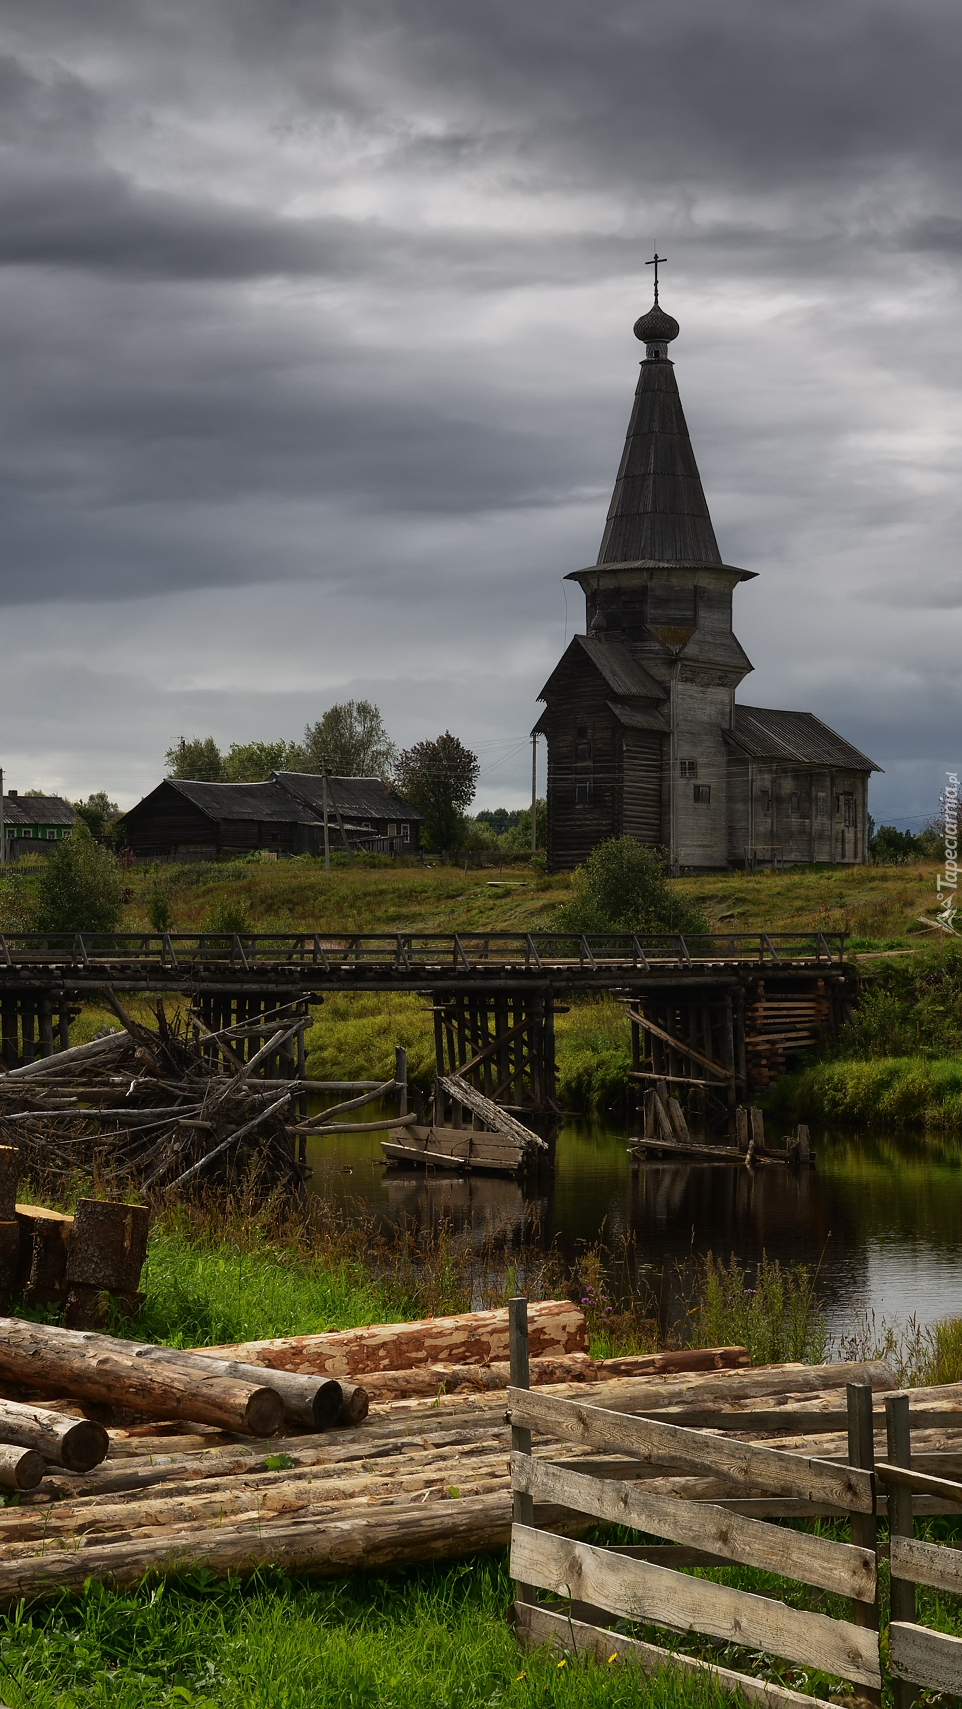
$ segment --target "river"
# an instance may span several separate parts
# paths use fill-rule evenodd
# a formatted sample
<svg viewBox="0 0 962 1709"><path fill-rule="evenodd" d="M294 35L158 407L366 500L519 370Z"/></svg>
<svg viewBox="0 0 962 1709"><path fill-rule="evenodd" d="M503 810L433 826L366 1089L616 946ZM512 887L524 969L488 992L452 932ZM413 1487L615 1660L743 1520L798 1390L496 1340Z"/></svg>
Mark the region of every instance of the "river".
<svg viewBox="0 0 962 1709"><path fill-rule="evenodd" d="M769 1164L755 1169L674 1162L631 1166L624 1129L587 1119L566 1121L558 1137L554 1172L542 1172L528 1186L496 1177L431 1174L383 1167L378 1133L320 1138L310 1143L311 1190L392 1222L447 1216L457 1228L520 1227L525 1203L536 1214L542 1239L555 1239L570 1258L581 1241L615 1240L632 1233L653 1279L696 1252L755 1263L764 1251L771 1258L817 1266L831 1334L845 1334L858 1313L874 1313L876 1322L903 1323L914 1314L922 1325L962 1311L962 1141L913 1139L872 1133L811 1131L817 1160L810 1170Z"/></svg>

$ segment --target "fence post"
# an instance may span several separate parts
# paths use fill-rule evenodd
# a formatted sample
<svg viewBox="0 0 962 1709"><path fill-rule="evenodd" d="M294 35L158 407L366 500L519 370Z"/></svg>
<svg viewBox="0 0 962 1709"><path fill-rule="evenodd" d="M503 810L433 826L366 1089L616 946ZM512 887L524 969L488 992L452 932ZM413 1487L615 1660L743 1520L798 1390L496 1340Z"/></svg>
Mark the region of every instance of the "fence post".
<svg viewBox="0 0 962 1709"><path fill-rule="evenodd" d="M887 1457L890 1463L911 1469L911 1446L909 1400L908 1395L886 1396ZM911 1490L890 1483L887 1487L887 1506L890 1538L897 1536L913 1537L914 1533L913 1500ZM893 1574L890 1589L890 1618L895 1621L915 1623L917 1618L916 1587L909 1581L896 1578ZM893 1682L893 1698L895 1709L912 1709L917 1697L917 1686L909 1681L895 1678Z"/></svg>
<svg viewBox="0 0 962 1709"><path fill-rule="evenodd" d="M511 1387L530 1388L527 1300L525 1296L515 1296L509 1300L509 1350ZM514 1490L512 1500L512 1516L515 1523L530 1527L534 1525L534 1504L532 1495ZM511 1438L512 1451L531 1455L531 1433L529 1429L512 1425ZM516 1581L515 1586L515 1598L517 1602L534 1602L534 1587Z"/></svg>
<svg viewBox="0 0 962 1709"><path fill-rule="evenodd" d="M397 1089L397 1114L400 1118L408 1113L407 1053L405 1047L395 1047L395 1077Z"/></svg>
<svg viewBox="0 0 962 1709"><path fill-rule="evenodd" d="M848 1454L850 1465L870 1472L874 1472L873 1393L870 1385L847 1384ZM870 1514L854 1513L850 1514L850 1541L862 1547L877 1553L877 1520L874 1512ZM877 1631L879 1625L878 1589L872 1603L852 1600L852 1621L854 1625ZM861 1693L868 1702L881 1706L881 1690L863 1686Z"/></svg>

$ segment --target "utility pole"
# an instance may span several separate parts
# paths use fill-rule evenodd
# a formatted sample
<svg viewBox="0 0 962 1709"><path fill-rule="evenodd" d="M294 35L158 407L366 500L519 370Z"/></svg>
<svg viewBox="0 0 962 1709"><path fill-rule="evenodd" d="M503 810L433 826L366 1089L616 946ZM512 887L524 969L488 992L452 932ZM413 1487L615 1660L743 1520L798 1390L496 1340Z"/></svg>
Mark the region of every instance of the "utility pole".
<svg viewBox="0 0 962 1709"><path fill-rule="evenodd" d="M325 770L323 774L323 828L325 871L330 872L329 812L328 807L328 794L327 775Z"/></svg>
<svg viewBox="0 0 962 1709"><path fill-rule="evenodd" d="M6 865L6 842L4 812L3 791L3 771L0 767L0 866Z"/></svg>
<svg viewBox="0 0 962 1709"><path fill-rule="evenodd" d="M353 869L354 865L354 854L348 839L340 809L334 791L330 787L330 775L326 766L323 773L327 787L325 795L325 805L329 789L331 802L334 808L344 848L347 852L349 867Z"/></svg>
<svg viewBox="0 0 962 1709"><path fill-rule="evenodd" d="M532 747L532 787L531 810L531 855L535 855L537 851L537 731L533 730L531 735Z"/></svg>

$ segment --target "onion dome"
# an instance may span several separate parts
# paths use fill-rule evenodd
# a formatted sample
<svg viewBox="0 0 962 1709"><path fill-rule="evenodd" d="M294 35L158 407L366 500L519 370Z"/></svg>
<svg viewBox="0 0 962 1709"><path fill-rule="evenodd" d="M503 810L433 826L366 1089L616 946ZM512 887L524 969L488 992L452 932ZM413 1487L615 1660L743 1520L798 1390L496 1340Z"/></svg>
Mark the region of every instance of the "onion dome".
<svg viewBox="0 0 962 1709"><path fill-rule="evenodd" d="M679 335L680 327L676 320L661 309L656 299L652 309L636 321L633 329L636 337L647 345L658 344L665 344L673 340Z"/></svg>

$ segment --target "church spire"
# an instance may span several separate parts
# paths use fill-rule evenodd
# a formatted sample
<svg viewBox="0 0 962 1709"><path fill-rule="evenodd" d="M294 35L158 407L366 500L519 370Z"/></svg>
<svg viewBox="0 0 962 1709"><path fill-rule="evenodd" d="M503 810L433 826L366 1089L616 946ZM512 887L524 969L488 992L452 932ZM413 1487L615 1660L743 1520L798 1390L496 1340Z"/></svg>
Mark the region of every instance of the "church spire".
<svg viewBox="0 0 962 1709"><path fill-rule="evenodd" d="M721 560L688 431L667 346L679 335L679 323L662 309L658 300L657 264L665 259L655 254L655 294L652 309L635 323L634 334L646 347L624 450L597 562L601 565L639 561L672 564L721 564Z"/></svg>

